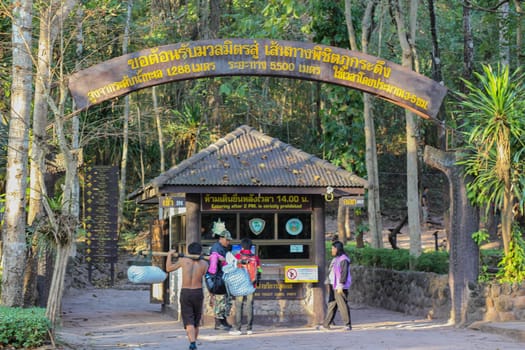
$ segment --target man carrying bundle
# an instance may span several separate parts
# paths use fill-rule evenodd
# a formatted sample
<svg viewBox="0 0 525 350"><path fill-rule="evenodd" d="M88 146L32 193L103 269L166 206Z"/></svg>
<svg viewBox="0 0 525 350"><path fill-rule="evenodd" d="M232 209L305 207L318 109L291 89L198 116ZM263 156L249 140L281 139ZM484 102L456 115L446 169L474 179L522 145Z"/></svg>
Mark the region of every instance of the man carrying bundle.
<svg viewBox="0 0 525 350"><path fill-rule="evenodd" d="M181 314L184 327L190 344L189 349L192 350L197 349L196 343L199 332L199 325L202 317L204 296L202 283L203 277L208 269L208 263L201 257L202 251L201 243L193 242L187 248L189 256L179 255L173 250L167 253L166 272L172 272L182 267L182 283L180 295ZM173 263L172 258L179 256L181 257Z"/></svg>

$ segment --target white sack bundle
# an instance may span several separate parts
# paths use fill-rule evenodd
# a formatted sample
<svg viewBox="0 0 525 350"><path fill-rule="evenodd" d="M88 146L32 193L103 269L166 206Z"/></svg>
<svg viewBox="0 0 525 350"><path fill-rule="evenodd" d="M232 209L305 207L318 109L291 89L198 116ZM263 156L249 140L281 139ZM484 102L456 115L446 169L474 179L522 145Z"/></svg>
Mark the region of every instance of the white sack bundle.
<svg viewBox="0 0 525 350"><path fill-rule="evenodd" d="M127 273L128 278L132 283L145 284L151 284L160 283L164 281L168 274L157 266L139 266L133 265L128 268Z"/></svg>

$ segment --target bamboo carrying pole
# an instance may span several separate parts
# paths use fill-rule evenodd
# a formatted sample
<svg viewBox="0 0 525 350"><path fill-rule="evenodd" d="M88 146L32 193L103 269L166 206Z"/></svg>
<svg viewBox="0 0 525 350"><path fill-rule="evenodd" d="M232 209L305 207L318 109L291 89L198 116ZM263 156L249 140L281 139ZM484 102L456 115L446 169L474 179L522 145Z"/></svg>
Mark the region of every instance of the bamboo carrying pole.
<svg viewBox="0 0 525 350"><path fill-rule="evenodd" d="M206 255L187 254L179 253L175 253L173 256L174 258L185 257L197 260L201 259L208 260L209 260L210 257ZM148 252L142 251L138 254L146 256L148 255L157 256L168 256L168 252L157 252L159 251Z"/></svg>

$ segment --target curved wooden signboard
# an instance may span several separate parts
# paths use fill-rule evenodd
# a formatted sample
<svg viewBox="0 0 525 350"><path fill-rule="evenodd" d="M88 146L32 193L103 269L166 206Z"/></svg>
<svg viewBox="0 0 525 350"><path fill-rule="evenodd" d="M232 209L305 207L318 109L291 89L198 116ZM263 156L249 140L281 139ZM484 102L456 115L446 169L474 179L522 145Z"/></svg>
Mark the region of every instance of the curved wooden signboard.
<svg viewBox="0 0 525 350"><path fill-rule="evenodd" d="M243 75L272 76L301 79L330 83L348 87L366 92L413 111L424 118L435 117L447 91L446 87L424 76L407 69L397 64L369 55L340 48L311 43L264 39L217 39L174 44L156 47L117 57L80 71L72 75L69 80L69 87L77 108L81 110L115 97L121 96L136 90L156 85L177 81L209 77Z"/></svg>

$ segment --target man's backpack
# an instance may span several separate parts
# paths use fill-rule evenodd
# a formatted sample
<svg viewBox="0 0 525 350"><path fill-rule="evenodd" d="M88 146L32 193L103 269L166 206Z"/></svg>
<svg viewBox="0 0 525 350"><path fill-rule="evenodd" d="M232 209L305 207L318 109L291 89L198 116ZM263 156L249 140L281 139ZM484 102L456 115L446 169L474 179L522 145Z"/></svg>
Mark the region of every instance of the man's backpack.
<svg viewBox="0 0 525 350"><path fill-rule="evenodd" d="M243 268L247 270L249 276L252 283L255 283L257 280L257 261L255 255L251 254L241 254L239 259L238 262L238 266Z"/></svg>

